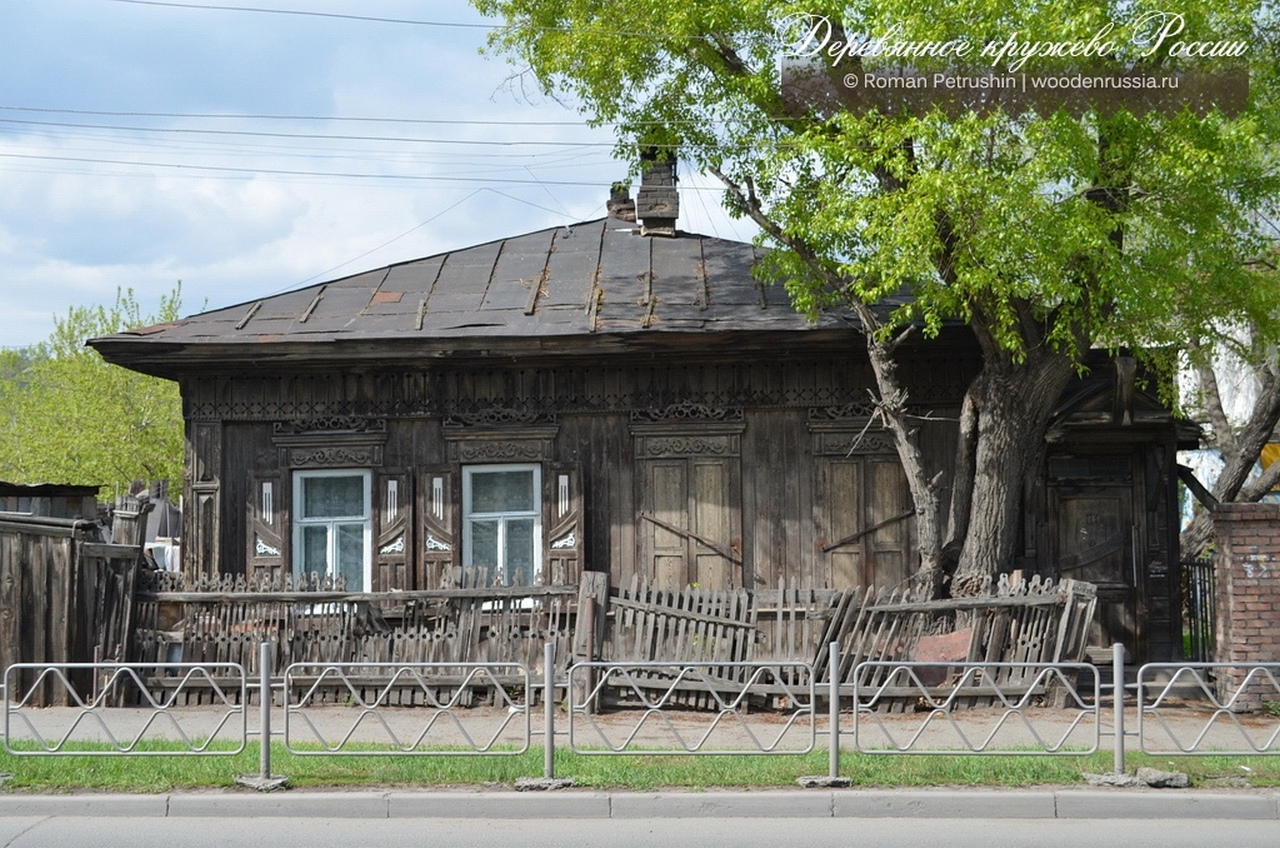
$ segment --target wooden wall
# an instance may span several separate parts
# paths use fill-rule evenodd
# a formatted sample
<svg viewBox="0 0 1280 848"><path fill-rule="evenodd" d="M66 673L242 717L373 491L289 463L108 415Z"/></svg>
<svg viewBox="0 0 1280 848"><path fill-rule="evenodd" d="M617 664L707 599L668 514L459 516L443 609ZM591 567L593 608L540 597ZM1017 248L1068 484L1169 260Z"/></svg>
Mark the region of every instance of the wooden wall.
<svg viewBox="0 0 1280 848"><path fill-rule="evenodd" d="M688 583L714 588L844 588L901 583L915 568L913 522L889 520L908 511L910 500L888 434L871 425L866 366L825 353L700 363L653 358L648 364L548 362L545 367L452 367L429 371L364 371L195 377L183 383L188 425L192 551L187 571L235 574L284 568L289 559L288 502L291 470L319 453L309 448L303 461L295 444L330 445L337 461L402 475L419 500L430 470L513 457L573 465L580 473L583 533L582 567L610 572L616 586L636 577L676 589ZM937 420L924 424L925 457L946 478L954 448L954 411L973 365L944 355L915 367L921 378L914 395ZM269 527L254 516L262 482L273 483L275 514ZM886 526L832 548L860 530L887 521ZM413 538L409 561L422 558L422 538ZM254 555L258 540L280 556ZM390 576L378 588L407 588Z"/></svg>

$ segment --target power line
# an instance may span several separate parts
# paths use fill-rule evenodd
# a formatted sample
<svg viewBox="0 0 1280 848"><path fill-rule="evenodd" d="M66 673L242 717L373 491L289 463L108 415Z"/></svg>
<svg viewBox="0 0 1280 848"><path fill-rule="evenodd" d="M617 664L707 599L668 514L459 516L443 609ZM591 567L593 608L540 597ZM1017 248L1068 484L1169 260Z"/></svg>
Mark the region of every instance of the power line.
<svg viewBox="0 0 1280 848"><path fill-rule="evenodd" d="M113 2L132 5L210 11L226 11L346 20L370 23L381 23L414 26L468 29L497 30L506 29L508 25L500 23L474 23L407 19L300 10L209 4L167 2L163 0L110 0ZM593 29L581 31L584 34L655 39L703 40L706 36L698 34L667 34L656 32ZM524 28L539 31L568 33L574 31L568 26L531 26Z"/></svg>
<svg viewBox="0 0 1280 848"><path fill-rule="evenodd" d="M405 19L300 10L292 10L224 5L166 2L159 0L110 0L113 2L131 5L217 11L229 11L349 20L366 22L421 26L492 30L502 28L497 24L471 23Z"/></svg>
<svg viewBox="0 0 1280 848"><path fill-rule="evenodd" d="M387 174L352 172L327 172L269 168L251 168L228 166L137 161L86 157L0 153L0 159L110 165L132 167L155 168L183 171L282 176L331 177L393 181L402 180L474 183L478 182L517 185L548 185L582 187L596 187L600 184L594 181L518 179L514 178L498 178L491 175L482 176L441 175L431 174ZM698 191L707 189L696 186L688 186L690 190Z"/></svg>
<svg viewBox="0 0 1280 848"><path fill-rule="evenodd" d="M350 141L378 141L435 144L454 144L508 147L530 146L614 147L613 142L581 142L536 140L452 139L420 138L401 136L373 136L315 133L297 133L242 130L228 130L193 128L166 128L42 121L0 118L0 124L81 129L114 130L129 132L223 136L241 136L270 138Z"/></svg>
<svg viewBox="0 0 1280 848"><path fill-rule="evenodd" d="M587 125L585 120L513 120L479 119L411 118L378 116L300 115L180 112L142 111L122 111L6 105L0 104L0 111L28 112L32 113L82 115L105 117L135 117L212 120L241 120L304 121L478 126L483 127L574 126L581 127ZM712 119L699 117L686 119L657 119L650 121L633 121L628 123L635 126L676 126L685 124L703 126L714 123ZM777 123L785 119L769 118L768 122Z"/></svg>

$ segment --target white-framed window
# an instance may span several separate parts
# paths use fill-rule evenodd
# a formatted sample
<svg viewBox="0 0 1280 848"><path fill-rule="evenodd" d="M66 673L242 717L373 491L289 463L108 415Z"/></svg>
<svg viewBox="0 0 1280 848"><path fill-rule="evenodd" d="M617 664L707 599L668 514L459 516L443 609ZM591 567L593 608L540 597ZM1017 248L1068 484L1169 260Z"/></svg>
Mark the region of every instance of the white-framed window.
<svg viewBox="0 0 1280 848"><path fill-rule="evenodd" d="M541 468L535 464L467 466L463 468L463 566L487 569L490 583L533 585L541 578Z"/></svg>
<svg viewBox="0 0 1280 848"><path fill-rule="evenodd" d="M294 472L293 569L295 576L309 576L313 573L332 578L343 578L347 591L365 591L372 585L372 544L371 473L366 470L318 470Z"/></svg>

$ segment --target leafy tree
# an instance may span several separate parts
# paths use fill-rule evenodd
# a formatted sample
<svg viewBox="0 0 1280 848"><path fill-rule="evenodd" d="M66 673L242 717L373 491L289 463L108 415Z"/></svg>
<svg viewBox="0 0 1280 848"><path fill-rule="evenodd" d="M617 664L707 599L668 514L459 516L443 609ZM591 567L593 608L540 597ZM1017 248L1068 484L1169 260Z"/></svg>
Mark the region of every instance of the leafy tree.
<svg viewBox="0 0 1280 848"><path fill-rule="evenodd" d="M101 485L123 492L134 480L169 480L176 488L181 486L184 439L180 397L175 383L110 365L84 344L87 339L177 318L180 312L181 286L162 299L158 315L144 318L132 290L118 291L113 306L74 307L57 320L51 337L31 350L6 351L0 359L0 420L5 426L0 444L0 478L17 482L47 482Z"/></svg>
<svg viewBox="0 0 1280 848"><path fill-rule="evenodd" d="M1194 344L1188 350L1189 373L1195 379L1189 407L1205 424L1205 444L1219 453L1223 467L1212 483L1211 498L1219 502L1256 502L1280 485L1280 462L1273 462L1259 476L1251 477L1265 446L1275 440L1274 433L1280 421L1280 355L1274 341L1250 326L1237 327L1230 336L1208 345ZM1201 507L1181 535L1182 556L1199 559L1210 552L1213 542L1211 513ZM1280 272L1280 249L1251 261L1273 277Z"/></svg>
<svg viewBox="0 0 1280 848"><path fill-rule="evenodd" d="M1211 343L1225 328L1245 324L1273 337L1276 283L1241 261L1259 250L1256 217L1280 192L1272 159L1280 128L1276 99L1280 44L1275 6L1258 0L1189 0L1178 4L1179 43L1233 41L1245 44L1250 81L1246 105L1240 113L1140 110L927 112L798 108L780 83L777 62L797 41L786 25L795 14L824 16L838 41L888 33L904 41L1086 42L1104 26L1114 23L1116 47L1098 59L1106 70L1221 71L1223 59L1196 57L1134 37L1144 4L1082 0L922 0L917 3L730 0L684 3L658 0L472 0L478 10L507 20L490 43L551 94L578 102L593 122L617 126L622 153L642 145L667 149L722 180L727 208L756 222L774 247L763 272L786 285L797 308L810 313L837 306L858 314L878 390L880 414L894 436L916 510L922 580L940 588L946 555L959 550L951 594L976 593L1014 557L1023 479L1041 460L1047 423L1062 391L1090 347L1127 347L1154 360L1190 342ZM896 369L904 340L958 321L972 328L984 365L964 397L957 471L949 499L921 456L918 419ZM866 58L851 60L858 73L875 63Z"/></svg>

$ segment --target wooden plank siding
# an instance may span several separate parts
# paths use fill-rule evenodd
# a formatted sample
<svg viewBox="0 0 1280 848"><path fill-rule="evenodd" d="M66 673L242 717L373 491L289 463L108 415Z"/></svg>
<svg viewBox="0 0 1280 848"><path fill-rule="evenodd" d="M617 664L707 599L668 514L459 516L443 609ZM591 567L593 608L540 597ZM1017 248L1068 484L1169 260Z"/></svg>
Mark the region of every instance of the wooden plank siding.
<svg viewBox="0 0 1280 848"><path fill-rule="evenodd" d="M192 559L215 556L216 565L188 563L189 572L230 574L287 571L291 557L290 502L297 454L277 429L283 423L329 422L342 418L382 422L370 449L378 517L389 480L395 479L410 515L408 528L378 540L372 589L421 589L445 584L460 561L427 548L427 506L433 480L440 475L456 500L467 438L478 438L539 459L547 482L553 464L570 463L581 469L582 568L608 571L615 585L638 576L676 589L691 584L719 588L839 588L903 580L914 568L912 522L881 527L849 549L823 550L827 543L900 513L909 500L891 448L881 439L875 456L837 457L813 429L814 416L837 422L846 438L865 427L866 403L865 367L811 355L772 362L714 360L698 363L659 361L644 367L622 362L546 367L452 367L423 372L376 370L221 378L197 377L183 383L189 409L198 417L214 414L217 424L190 423L190 464L218 509L216 548L195 546ZM946 469L954 443L948 425L931 422L924 427L926 460L935 468ZM275 514L270 528L254 516L264 481L273 486ZM954 387L938 388L933 414L954 408ZM404 538L403 558L377 553Z"/></svg>

